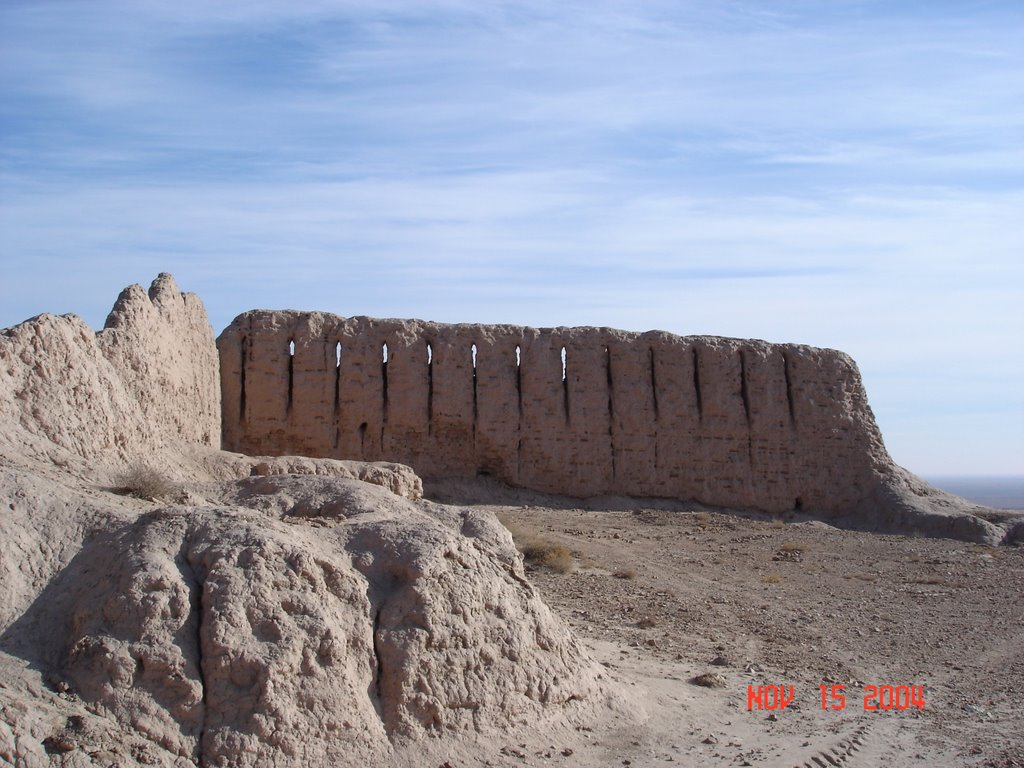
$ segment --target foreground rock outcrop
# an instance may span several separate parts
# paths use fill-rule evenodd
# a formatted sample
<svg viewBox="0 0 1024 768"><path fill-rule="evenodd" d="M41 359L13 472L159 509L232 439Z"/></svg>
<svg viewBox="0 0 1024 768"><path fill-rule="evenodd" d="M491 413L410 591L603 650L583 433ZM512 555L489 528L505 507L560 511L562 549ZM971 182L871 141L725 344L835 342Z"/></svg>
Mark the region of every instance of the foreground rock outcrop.
<svg viewBox="0 0 1024 768"><path fill-rule="evenodd" d="M410 502L378 487L346 478L264 476L205 488L201 506L161 508L97 532L3 634L3 647L41 666L96 713L112 719L157 744L168 761L180 757L207 765L256 766L319 765L328 754L336 765L384 764L396 744L447 736L456 738L575 718L606 697L597 668L529 585L509 533L489 514ZM69 752L78 746L73 734L64 734Z"/></svg>
<svg viewBox="0 0 1024 768"><path fill-rule="evenodd" d="M346 318L318 312L252 311L239 316L219 337L225 448L248 453L283 453L408 464L425 478L492 476L514 486L579 497L618 495L683 499L720 507L810 513L879 529L999 542L1006 533L982 508L938 491L894 464L884 446L855 363L841 352L798 345L709 337L680 337L664 332L632 333L605 328L537 329L517 326L447 325L419 321Z"/></svg>

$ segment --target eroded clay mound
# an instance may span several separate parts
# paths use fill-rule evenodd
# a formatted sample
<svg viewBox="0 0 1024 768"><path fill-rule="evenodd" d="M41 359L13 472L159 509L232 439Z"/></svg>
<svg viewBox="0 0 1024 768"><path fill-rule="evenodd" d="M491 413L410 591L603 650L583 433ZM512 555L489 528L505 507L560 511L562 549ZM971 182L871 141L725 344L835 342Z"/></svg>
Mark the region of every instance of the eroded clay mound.
<svg viewBox="0 0 1024 768"><path fill-rule="evenodd" d="M153 283L148 293L136 284L122 291L102 331L95 333L77 316L43 314L0 333L0 448L5 455L58 466L82 476L103 466L118 466L180 443L220 448L219 364L211 328L201 301L195 295L180 292L169 274L163 273Z"/></svg>
<svg viewBox="0 0 1024 768"><path fill-rule="evenodd" d="M472 735L556 719L563 723L601 699L600 673L527 582L510 537L490 514L413 503L358 481L324 477L266 476L220 486L219 493L236 506L159 509L88 543L4 639L38 655L37 662L59 674L87 703L177 755L217 765L320 765L328 753L334 765L383 764L397 742L454 734Z"/></svg>

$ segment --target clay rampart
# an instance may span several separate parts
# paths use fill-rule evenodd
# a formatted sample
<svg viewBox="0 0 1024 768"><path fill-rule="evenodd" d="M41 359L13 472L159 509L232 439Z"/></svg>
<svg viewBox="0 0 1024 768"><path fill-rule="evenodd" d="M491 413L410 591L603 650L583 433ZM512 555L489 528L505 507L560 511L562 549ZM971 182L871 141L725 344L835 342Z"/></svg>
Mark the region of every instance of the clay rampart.
<svg viewBox="0 0 1024 768"><path fill-rule="evenodd" d="M854 361L840 351L712 337L681 337L662 332L631 333L605 328L535 328L340 317L323 313L252 311L239 316L218 338L221 368L224 448L252 454L294 454L407 463L426 478L491 475L513 485L574 496L614 494L692 499L710 504L780 511L803 509L842 513L854 510L875 485L878 470L889 463Z"/></svg>

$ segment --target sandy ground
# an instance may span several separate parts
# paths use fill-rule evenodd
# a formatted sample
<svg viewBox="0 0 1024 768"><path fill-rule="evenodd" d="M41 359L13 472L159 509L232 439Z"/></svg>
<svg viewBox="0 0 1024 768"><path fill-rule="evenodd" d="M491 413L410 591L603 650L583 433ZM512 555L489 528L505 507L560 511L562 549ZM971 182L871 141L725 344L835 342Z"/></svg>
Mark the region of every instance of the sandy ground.
<svg viewBox="0 0 1024 768"><path fill-rule="evenodd" d="M687 766L1024 766L1024 547L990 548L944 539L914 538L841 530L817 521L734 514L687 505L617 499L580 508L565 500L523 495L483 506L495 512L519 537L539 539L571 549L576 564L569 574L538 566L529 573L546 600L634 698L642 726L598 722L567 744L509 743L493 761L476 756L482 764ZM748 708L748 686L792 686L793 703L775 710ZM888 708L890 692L881 686L923 686L924 707ZM844 685L845 709L822 708L820 685ZM465 489L428 488L428 494L450 502L467 499ZM701 687L690 680L705 673L721 675L724 688ZM874 699L868 686L880 687Z"/></svg>
<svg viewBox="0 0 1024 768"><path fill-rule="evenodd" d="M498 515L522 542L530 540L572 552L569 573L528 564L528 577L606 671L618 694L610 708L596 711L591 719L536 732L490 733L475 739L416 741L381 763L420 768L590 766L980 766L1024 768L1024 547L990 548L947 539L916 538L841 530L819 521L722 512L687 504L622 499L582 502L487 486L427 485L427 499L488 509ZM29 722L40 737L87 714L80 699L51 688L39 671L18 657L0 652L0 713L10 722ZM94 720L92 764L116 766L119 760L103 746L117 744L145 764L154 748L140 733L118 731L114 721ZM748 687L782 686L793 702L780 709L748 708ZM885 686L923 688L923 707L891 708ZM822 708L820 686L844 685L845 709ZM115 497L121 505L147 506L97 489L89 492L98 500ZM691 681L704 674L718 675L721 687L703 687ZM880 686L880 697L865 702L870 686Z"/></svg>

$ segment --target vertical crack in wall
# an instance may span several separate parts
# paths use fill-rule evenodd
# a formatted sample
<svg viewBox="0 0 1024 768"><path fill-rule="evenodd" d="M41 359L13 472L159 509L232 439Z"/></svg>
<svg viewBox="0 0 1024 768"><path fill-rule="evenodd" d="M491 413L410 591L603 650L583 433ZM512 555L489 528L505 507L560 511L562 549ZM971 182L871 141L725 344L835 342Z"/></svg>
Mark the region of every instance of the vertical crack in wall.
<svg viewBox="0 0 1024 768"><path fill-rule="evenodd" d="M477 345L473 343L470 350L471 354L472 370L472 416L474 433L475 433L478 416L478 387L477 364Z"/></svg>
<svg viewBox="0 0 1024 768"><path fill-rule="evenodd" d="M337 341L335 349L335 373L333 407L333 422L334 426L333 447L336 452L340 444L341 422L340 416L341 384L341 380L342 372L341 368L342 354L342 346L340 341Z"/></svg>
<svg viewBox="0 0 1024 768"><path fill-rule="evenodd" d="M656 421L659 417L659 406L655 363L655 353L653 347L648 349L649 357L649 367L650 385L652 394L654 415Z"/></svg>
<svg viewBox="0 0 1024 768"><path fill-rule="evenodd" d="M516 369L516 375L515 377L520 425L519 430L521 426L523 411L523 399L522 376L522 359L521 346L517 345L515 349Z"/></svg>
<svg viewBox="0 0 1024 768"><path fill-rule="evenodd" d="M388 372L389 352L387 342L382 343L382 365L381 372L382 380L382 415L380 429L380 449L383 453L385 442L385 432L388 419L389 400L388 381Z"/></svg>
<svg viewBox="0 0 1024 768"><path fill-rule="evenodd" d="M426 345L427 357L427 414L428 436L433 435L433 397L434 393L433 370L433 355L431 342L427 341Z"/></svg>
<svg viewBox="0 0 1024 768"><path fill-rule="evenodd" d="M241 339L241 356L240 371L239 394L239 423L244 425L246 413L246 367L248 360L249 348L248 337L243 335Z"/></svg>
<svg viewBox="0 0 1024 768"><path fill-rule="evenodd" d="M654 469L656 475L659 470L658 427L660 418L659 401L657 384L655 351L653 347L648 348L650 382L652 397L654 416L653 430L654 434L652 439L654 458Z"/></svg>
<svg viewBox="0 0 1024 768"><path fill-rule="evenodd" d="M790 421L791 425L795 425L795 416L794 397L792 385L790 366L791 364L787 354L782 352L784 380L785 378L786 394Z"/></svg>
<svg viewBox="0 0 1024 768"><path fill-rule="evenodd" d="M612 365L610 347L604 347L605 359L607 390L608 416L608 436L610 448L612 479L614 483L617 477L616 464L615 430L614 423L615 419L614 412L614 399Z"/></svg>
<svg viewBox="0 0 1024 768"><path fill-rule="evenodd" d="M744 351L740 350L738 354L740 363L740 391L748 431L747 436L747 442L748 464L752 471L754 463L754 450L753 441L751 409L748 384L748 374L746 356Z"/></svg>
<svg viewBox="0 0 1024 768"><path fill-rule="evenodd" d="M522 405L522 345L516 343L515 348L515 390L518 408L517 412L515 430L516 437L515 448L515 481L518 482L522 468L522 426L523 422Z"/></svg>
<svg viewBox="0 0 1024 768"><path fill-rule="evenodd" d="M740 363L740 393L743 404L746 423L749 431L751 424L751 410L748 387L748 376L746 362L746 355L741 349L738 354Z"/></svg>
<svg viewBox="0 0 1024 768"><path fill-rule="evenodd" d="M288 346L288 379L287 400L286 413L290 416L292 411L294 395L294 371L295 349L295 343L294 338L290 338Z"/></svg>
<svg viewBox="0 0 1024 768"><path fill-rule="evenodd" d="M568 382L567 359L567 352L566 347L562 346L560 354L562 369L563 402L566 424L570 424L569 380Z"/></svg>
<svg viewBox="0 0 1024 768"><path fill-rule="evenodd" d="M700 370L700 361L699 354L696 347L692 347L693 382L699 420L702 420L704 408L701 385Z"/></svg>

